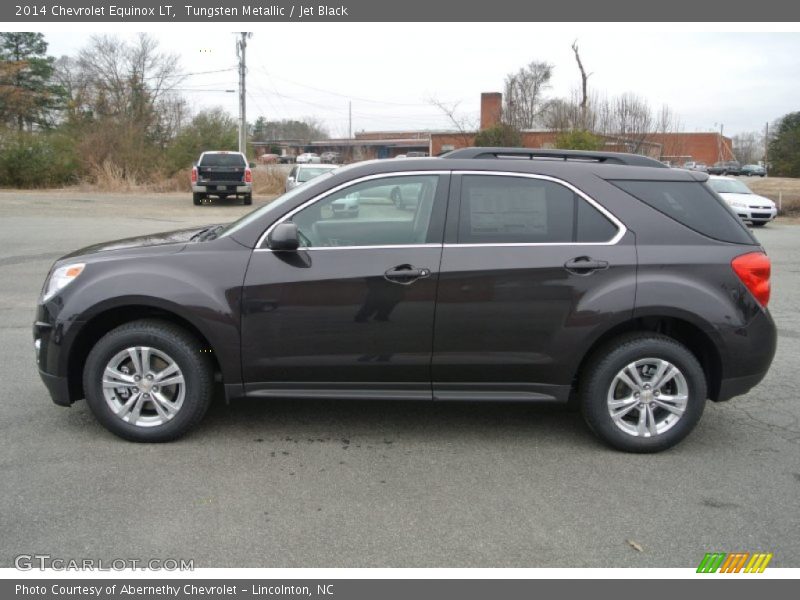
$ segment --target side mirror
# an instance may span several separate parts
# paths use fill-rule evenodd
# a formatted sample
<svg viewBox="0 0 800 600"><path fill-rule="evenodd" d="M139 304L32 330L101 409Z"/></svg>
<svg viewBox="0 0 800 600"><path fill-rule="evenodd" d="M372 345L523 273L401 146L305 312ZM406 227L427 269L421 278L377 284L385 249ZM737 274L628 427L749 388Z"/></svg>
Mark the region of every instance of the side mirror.
<svg viewBox="0 0 800 600"><path fill-rule="evenodd" d="M295 180L295 178L291 176L290 175L287 179L288 182L292 182L292 184Z"/></svg>
<svg viewBox="0 0 800 600"><path fill-rule="evenodd" d="M269 248L275 251L287 251L291 252L296 251L299 247L299 237L297 225L291 222L285 222L277 225L271 232L268 237L268 244Z"/></svg>

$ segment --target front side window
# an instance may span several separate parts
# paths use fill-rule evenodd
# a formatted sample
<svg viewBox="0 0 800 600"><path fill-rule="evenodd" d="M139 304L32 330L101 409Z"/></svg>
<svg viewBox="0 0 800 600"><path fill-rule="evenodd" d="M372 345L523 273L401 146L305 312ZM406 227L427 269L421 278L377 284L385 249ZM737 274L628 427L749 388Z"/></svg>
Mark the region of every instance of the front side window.
<svg viewBox="0 0 800 600"><path fill-rule="evenodd" d="M387 177L365 181L342 189L298 211L291 219L298 227L302 244L307 247L328 247L406 245L424 244L428 241L434 210L434 205L439 179L439 175L415 175L407 176Z"/></svg>
<svg viewBox="0 0 800 600"><path fill-rule="evenodd" d="M466 175L462 177L461 205L459 219L459 243L495 244L500 243L603 243L612 240L618 231L617 226L582 197L563 185L542 179L506 176Z"/></svg>

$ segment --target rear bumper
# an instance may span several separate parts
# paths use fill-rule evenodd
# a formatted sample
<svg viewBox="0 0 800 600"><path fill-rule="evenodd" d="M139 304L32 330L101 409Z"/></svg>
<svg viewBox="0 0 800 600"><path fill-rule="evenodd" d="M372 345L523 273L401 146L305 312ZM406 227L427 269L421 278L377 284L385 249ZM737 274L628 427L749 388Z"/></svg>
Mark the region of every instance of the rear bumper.
<svg viewBox="0 0 800 600"><path fill-rule="evenodd" d="M194 184L192 186L193 193L201 193L216 194L220 193L229 194L245 194L252 193L252 186L247 184L224 182L208 182L210 183Z"/></svg>
<svg viewBox="0 0 800 600"><path fill-rule="evenodd" d="M746 327L731 328L725 339L727 354L718 393L712 399L718 401L724 401L746 393L764 379L771 365L777 348L777 330L769 312L760 308Z"/></svg>
<svg viewBox="0 0 800 600"><path fill-rule="evenodd" d="M767 372L765 372L754 375L725 379L721 381L719 393L715 401L726 401L738 396L745 394L762 381Z"/></svg>

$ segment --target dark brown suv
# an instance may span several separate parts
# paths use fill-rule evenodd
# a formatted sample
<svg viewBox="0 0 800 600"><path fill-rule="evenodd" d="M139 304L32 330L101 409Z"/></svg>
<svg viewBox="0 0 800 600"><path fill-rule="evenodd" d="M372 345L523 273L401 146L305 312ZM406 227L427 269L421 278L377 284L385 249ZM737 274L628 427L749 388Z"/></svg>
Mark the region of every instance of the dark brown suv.
<svg viewBox="0 0 800 600"><path fill-rule="evenodd" d="M38 306L34 338L40 372L56 404L66 405L85 397L97 418L114 433L134 441L164 441L178 437L200 421L211 400L214 381L221 382L226 398L359 398L431 401L515 401L577 403L593 431L614 448L648 453L673 446L694 428L708 399L719 402L747 392L765 376L775 352L776 330L768 311L770 263L759 243L706 183L707 174L673 169L641 156L602 153L473 148L454 151L443 157L360 163L324 174L231 224L118 241L83 249L58 260L48 276ZM334 210L335 203L358 201L358 215L345 219ZM399 188L414 210L398 207L391 196Z"/></svg>

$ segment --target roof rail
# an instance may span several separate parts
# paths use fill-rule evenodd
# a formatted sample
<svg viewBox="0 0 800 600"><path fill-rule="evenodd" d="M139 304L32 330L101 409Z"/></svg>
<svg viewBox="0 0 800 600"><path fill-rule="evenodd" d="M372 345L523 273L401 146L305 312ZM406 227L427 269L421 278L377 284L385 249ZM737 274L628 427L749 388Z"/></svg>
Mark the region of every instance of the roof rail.
<svg viewBox="0 0 800 600"><path fill-rule="evenodd" d="M655 159L640 155L623 153L574 150L540 149L493 147L469 147L455 150L438 155L442 158L457 159L501 159L505 158L514 159L580 161L623 165L668 168L667 166Z"/></svg>

